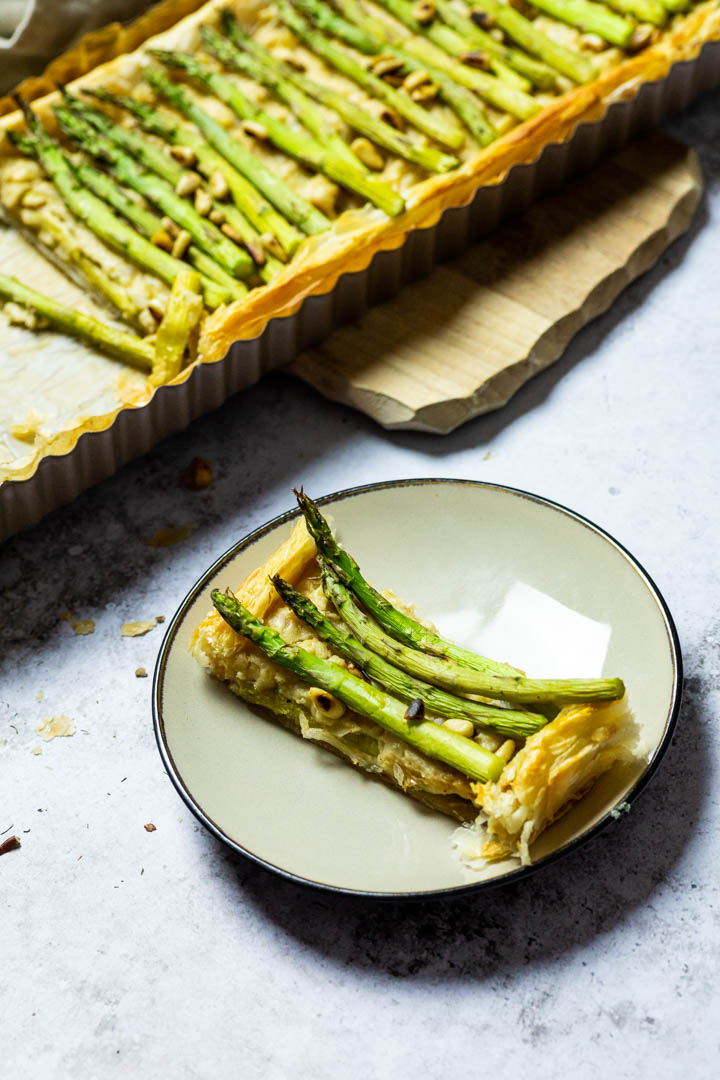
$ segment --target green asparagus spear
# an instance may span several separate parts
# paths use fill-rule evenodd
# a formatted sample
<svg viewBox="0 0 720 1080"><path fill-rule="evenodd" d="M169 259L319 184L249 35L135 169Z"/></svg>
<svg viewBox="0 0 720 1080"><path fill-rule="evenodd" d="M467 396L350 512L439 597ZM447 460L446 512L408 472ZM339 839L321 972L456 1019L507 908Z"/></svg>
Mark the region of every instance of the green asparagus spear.
<svg viewBox="0 0 720 1080"><path fill-rule="evenodd" d="M333 180L372 203L392 217L404 211L404 199L387 184L368 176L366 170L352 166L315 141L311 136L288 125L254 104L235 83L187 54L154 50L153 54L169 67L177 67L202 83L213 93L231 107L240 118L260 123L273 144L290 156Z"/></svg>
<svg viewBox="0 0 720 1080"><path fill-rule="evenodd" d="M385 103L403 117L415 128L441 144L452 149L459 149L464 143L463 133L458 127L428 113L405 94L391 86L369 71L347 51L335 45L318 32L313 30L304 18L285 0L277 0L277 8L280 16L293 33L317 55L361 87L374 98Z"/></svg>
<svg viewBox="0 0 720 1080"><path fill-rule="evenodd" d="M597 75L596 66L590 59L556 42L536 28L532 22L502 0L477 0L477 11L472 12L473 22L476 17L490 16L501 30L513 41L577 84L591 82Z"/></svg>
<svg viewBox="0 0 720 1080"><path fill-rule="evenodd" d="M668 22L668 10L660 0L604 0L607 6L622 14L635 18L645 23L651 24L661 28Z"/></svg>
<svg viewBox="0 0 720 1080"><path fill-rule="evenodd" d="M312 133L318 142L350 165L362 170L365 166L340 135L329 127L326 116L313 100L291 83L279 78L272 88L274 94L287 105L305 128ZM225 67L249 76L262 84L263 80L257 72L257 62L249 55L240 51L210 26L204 25L200 29L201 37L206 50L220 60ZM234 18L231 12L223 11L223 20L233 22Z"/></svg>
<svg viewBox="0 0 720 1080"><path fill-rule="evenodd" d="M246 241L257 241L264 233L274 236L286 254L291 255L302 239L302 234L289 223L254 186L205 140L195 128L177 121L171 114L160 112L153 106L142 103L129 96L114 94L104 89L84 92L102 101L130 111L144 129L163 139L172 146L184 148L196 154L198 170L208 178L219 172L227 184L235 206L255 232L243 236ZM243 233L245 228L233 218L232 224Z"/></svg>
<svg viewBox="0 0 720 1080"><path fill-rule="evenodd" d="M150 68L143 71L146 81L160 94L168 99L174 107L196 125L213 148L241 173L290 221L309 235L323 232L331 227L331 222L310 203L294 191L240 142L229 133L190 97L182 86L172 82L160 68Z"/></svg>
<svg viewBox="0 0 720 1080"><path fill-rule="evenodd" d="M301 489L295 492L298 503L305 518L307 527L323 558L341 580L361 601L372 617L390 634L406 645L467 666L480 671L503 676L515 677L519 674L516 668L480 656L440 637L397 609L365 580L357 563L335 540L328 524L316 505Z"/></svg>
<svg viewBox="0 0 720 1080"><path fill-rule="evenodd" d="M401 60L406 71L423 71L428 74L439 91L441 97L454 111L476 140L482 145L487 145L496 138L496 133L482 105L463 85L447 77L446 70L431 67L404 51L399 45L387 43L385 38L377 38L338 16L318 0L294 0L299 7L307 6L310 12L322 13L323 20L341 40L354 47L363 46L363 50L372 54L386 53L397 56ZM449 68L455 63L444 57ZM535 103L531 103L532 112L536 111ZM491 79L492 84L498 80Z"/></svg>
<svg viewBox="0 0 720 1080"><path fill-rule="evenodd" d="M163 223L160 217L128 196L124 190L109 176L83 160L74 166L78 178L82 184L120 213L146 236L151 237L163 229ZM235 299L240 299L247 294L247 287L222 269L213 259L200 249L191 243L186 253L188 259L200 273L224 286Z"/></svg>
<svg viewBox="0 0 720 1080"><path fill-rule="evenodd" d="M158 385L168 382L181 371L184 355L192 337L196 333L202 314L202 302L200 296L200 278L196 271L186 268L174 281L163 318L157 330L153 368L150 379L151 383Z"/></svg>
<svg viewBox="0 0 720 1080"><path fill-rule="evenodd" d="M408 703L418 699L422 699L427 713L441 717L468 719L479 726L489 728L506 736L526 738L549 722L545 716L531 712L508 709L463 698L445 691L411 676L368 649L358 640L325 617L312 602L294 589L280 577L276 576L271 579L278 593L295 615L313 629L320 639L330 645L334 652L348 660L390 693Z"/></svg>
<svg viewBox="0 0 720 1080"><path fill-rule="evenodd" d="M485 782L497 780L504 767L504 761L473 741L431 721L408 721L404 704L363 680L354 676L342 667L320 658L297 646L287 644L279 634L267 627L248 611L232 594L214 590L211 595L212 602L225 621L238 633L246 637L256 645L273 661L289 670L311 686L316 686L335 696L352 710L368 718L429 757L449 765L470 778Z"/></svg>
<svg viewBox="0 0 720 1080"><path fill-rule="evenodd" d="M593 0L532 0L533 6L554 18L587 32L596 34L608 42L623 48L627 47L632 37L635 27L633 22L616 14L601 4L594 3Z"/></svg>
<svg viewBox="0 0 720 1080"><path fill-rule="evenodd" d="M48 135L29 107L23 101L23 106L29 131L27 135L14 132L8 132L11 141L25 153L38 159L71 212L109 246L171 285L180 270L184 268L185 264L149 242L113 213L106 204L81 185L59 147ZM230 294L215 282L203 278L203 293L206 306L216 308L232 299Z"/></svg>
<svg viewBox="0 0 720 1080"><path fill-rule="evenodd" d="M108 326L98 320L59 303L29 287L12 277L0 275L0 294L6 299L31 309L65 332L89 343L139 369L149 371L153 366L154 349L152 344L134 335Z"/></svg>
<svg viewBox="0 0 720 1080"><path fill-rule="evenodd" d="M389 151L428 172L445 173L457 167L457 160L432 148L419 146L393 127L374 117L365 109L348 100L345 96L298 73L280 61L242 32L236 22L226 20L225 25L234 45L247 52L256 65L256 72L254 76L280 96L279 84L288 84L296 86L305 94L335 112L353 129Z"/></svg>
<svg viewBox="0 0 720 1080"><path fill-rule="evenodd" d="M583 679L541 680L529 679L517 673L511 676L494 674L487 666L483 669L468 666L448 657L420 651L402 643L384 631L357 606L350 591L334 572L336 567L325 564L323 588L343 619L360 642L372 651L409 674L456 694L471 694L527 706L561 706L572 703L617 700L624 696L624 685L620 679Z"/></svg>
<svg viewBox="0 0 720 1080"><path fill-rule="evenodd" d="M180 197L166 181L137 165L135 160L88 124L81 116L64 107L56 106L54 110L62 130L92 156L104 162L119 181L147 198L180 227L188 232L196 244L232 275L246 277L254 271L253 263L248 253L229 240L215 225L200 215L188 201Z"/></svg>
<svg viewBox="0 0 720 1080"><path fill-rule="evenodd" d="M37 211L39 232L27 228L28 239L38 247L49 260L75 281L77 276L70 271L75 267L94 293L118 312L124 320L132 325L140 326L141 309L128 292L126 283L115 279L87 254L53 213L41 209ZM42 238L46 234L53 237L53 246L44 243Z"/></svg>

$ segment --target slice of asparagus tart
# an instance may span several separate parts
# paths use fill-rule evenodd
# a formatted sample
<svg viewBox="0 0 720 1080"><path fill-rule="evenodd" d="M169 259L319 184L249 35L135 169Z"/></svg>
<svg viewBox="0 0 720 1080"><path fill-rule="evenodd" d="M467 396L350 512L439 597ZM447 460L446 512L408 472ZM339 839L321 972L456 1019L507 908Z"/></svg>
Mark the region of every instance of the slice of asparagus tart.
<svg viewBox="0 0 720 1080"><path fill-rule="evenodd" d="M234 591L213 591L213 610L195 631L191 650L198 661L242 699L268 710L287 729L337 754L353 766L468 826L458 850L472 866L511 856L530 863L532 841L607 770L633 757L637 735L621 678L530 679L513 666L477 654L446 639L392 594L376 590L364 577L356 561L341 547L317 505L301 491L296 493L302 514L285 542Z"/></svg>

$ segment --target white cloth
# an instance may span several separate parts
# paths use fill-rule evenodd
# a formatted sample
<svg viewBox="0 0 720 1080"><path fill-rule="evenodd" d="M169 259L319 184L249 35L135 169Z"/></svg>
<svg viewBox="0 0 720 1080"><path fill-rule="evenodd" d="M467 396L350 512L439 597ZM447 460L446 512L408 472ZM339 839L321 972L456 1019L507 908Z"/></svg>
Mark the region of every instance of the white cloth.
<svg viewBox="0 0 720 1080"><path fill-rule="evenodd" d="M70 47L82 34L113 21L127 22L152 5L152 0L0 0L0 92L6 92L27 76L39 74L51 59Z"/></svg>

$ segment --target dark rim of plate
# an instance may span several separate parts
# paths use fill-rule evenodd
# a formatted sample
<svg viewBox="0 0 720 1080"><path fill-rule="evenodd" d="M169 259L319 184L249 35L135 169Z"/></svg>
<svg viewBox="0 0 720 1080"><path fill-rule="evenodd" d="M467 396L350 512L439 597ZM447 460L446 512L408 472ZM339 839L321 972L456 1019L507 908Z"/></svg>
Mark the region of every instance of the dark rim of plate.
<svg viewBox="0 0 720 1080"><path fill-rule="evenodd" d="M296 884L337 894L365 899L417 901L456 897L479 890L493 889L527 877L591 841L614 820L615 808L611 809L593 826L577 837L527 866L520 866L493 879L425 891L383 892L342 887L300 876L270 862L239 844L202 810L185 784L172 756L165 733L162 698L167 661L179 629L197 596L220 570L240 552L264 537L268 532L297 518L301 512L296 508L279 515L248 534L219 557L190 589L169 623L159 651L154 673L152 695L153 722L158 748L165 768L178 793L192 813L215 837L252 862ZM673 669L673 682L670 706L663 734L650 761L622 800L628 807L638 797L656 771L670 744L679 715L682 695L682 654L675 625L664 598L652 579L635 557L609 533L583 516L554 501L518 488L476 480L441 478L419 478L378 482L344 489L316 499L317 504L323 505L389 488L437 485L464 485L498 491L523 498L560 512L598 535L613 547L633 568L643 580L659 610L667 632Z"/></svg>

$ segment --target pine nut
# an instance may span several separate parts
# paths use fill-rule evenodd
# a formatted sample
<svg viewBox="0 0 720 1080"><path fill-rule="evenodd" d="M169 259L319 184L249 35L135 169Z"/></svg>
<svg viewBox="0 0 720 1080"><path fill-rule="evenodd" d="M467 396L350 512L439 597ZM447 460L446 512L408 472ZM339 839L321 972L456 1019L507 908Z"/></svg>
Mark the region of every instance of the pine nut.
<svg viewBox="0 0 720 1080"><path fill-rule="evenodd" d="M202 188L198 188L195 193L194 200L194 205L197 212L203 217L207 216L213 207L213 202L212 198L208 192Z"/></svg>
<svg viewBox="0 0 720 1080"><path fill-rule="evenodd" d="M580 40L580 44L583 49L596 53L603 52L609 45L598 35L590 33L581 34Z"/></svg>
<svg viewBox="0 0 720 1080"><path fill-rule="evenodd" d="M178 234L180 230L178 226L170 217L166 216L162 218L162 226L165 231L171 238L175 238Z"/></svg>
<svg viewBox="0 0 720 1080"><path fill-rule="evenodd" d="M261 124L252 120L246 120L242 122L241 127L244 133L261 141L268 141L268 133L265 127Z"/></svg>
<svg viewBox="0 0 720 1080"><path fill-rule="evenodd" d="M497 756L507 763L511 758L515 751L515 742L511 739L507 739L495 752Z"/></svg>
<svg viewBox="0 0 720 1080"><path fill-rule="evenodd" d="M470 720L458 718L451 718L444 721L443 726L457 734L468 738L472 738L475 732L474 726Z"/></svg>
<svg viewBox="0 0 720 1080"><path fill-rule="evenodd" d="M640 51L652 43L654 35L654 29L652 25L648 24L639 24L634 31L627 47L629 52L635 52Z"/></svg>
<svg viewBox="0 0 720 1080"><path fill-rule="evenodd" d="M332 720L340 718L346 711L344 704L336 699L333 695L317 687L311 687L308 692L311 701L316 710L321 714Z"/></svg>
<svg viewBox="0 0 720 1080"><path fill-rule="evenodd" d="M208 187L211 195L217 199L222 199L226 197L229 189L227 181L222 171L216 170L211 175L208 182Z"/></svg>
<svg viewBox="0 0 720 1080"><path fill-rule="evenodd" d="M190 233L185 230L181 230L175 240L172 246L172 255L176 258L182 258L186 252L192 238Z"/></svg>
<svg viewBox="0 0 720 1080"><path fill-rule="evenodd" d="M430 0L420 0L412 7L412 16L423 25L429 22L434 18L436 13L434 3Z"/></svg>
<svg viewBox="0 0 720 1080"><path fill-rule="evenodd" d="M490 59L487 53L479 50L473 50L460 55L459 59L468 66L482 70L488 70L490 67Z"/></svg>
<svg viewBox="0 0 720 1080"><path fill-rule="evenodd" d="M410 95L412 100L419 103L432 101L437 97L438 89L435 85L429 84L428 84L417 87Z"/></svg>
<svg viewBox="0 0 720 1080"><path fill-rule="evenodd" d="M173 158L187 168L191 168L197 163L197 156L195 151L189 147L183 146L171 146L170 153Z"/></svg>
<svg viewBox="0 0 720 1080"><path fill-rule="evenodd" d="M221 210L215 208L210 211L209 218L213 223L220 225L225 221L225 216Z"/></svg>
<svg viewBox="0 0 720 1080"><path fill-rule="evenodd" d="M408 92L410 92L418 87L431 81L428 72L421 70L411 72L411 73L406 76L403 82L403 88Z"/></svg>
<svg viewBox="0 0 720 1080"><path fill-rule="evenodd" d="M179 179L174 190L178 196L184 197L193 193L199 187L201 180L198 174L193 172L185 172Z"/></svg>
<svg viewBox="0 0 720 1080"><path fill-rule="evenodd" d="M358 137L351 142L350 147L363 164L369 168L375 170L382 170L384 166L384 159L372 142L368 139L363 137Z"/></svg>
<svg viewBox="0 0 720 1080"><path fill-rule="evenodd" d="M173 241L170 235L164 230L159 230L151 236L151 241L154 245L163 249L166 251L171 252L173 247Z"/></svg>

